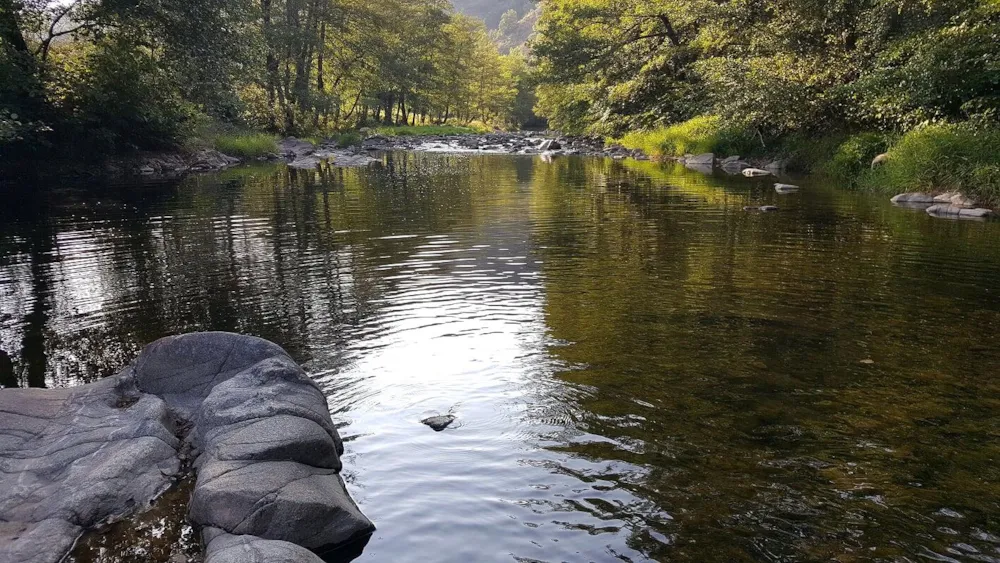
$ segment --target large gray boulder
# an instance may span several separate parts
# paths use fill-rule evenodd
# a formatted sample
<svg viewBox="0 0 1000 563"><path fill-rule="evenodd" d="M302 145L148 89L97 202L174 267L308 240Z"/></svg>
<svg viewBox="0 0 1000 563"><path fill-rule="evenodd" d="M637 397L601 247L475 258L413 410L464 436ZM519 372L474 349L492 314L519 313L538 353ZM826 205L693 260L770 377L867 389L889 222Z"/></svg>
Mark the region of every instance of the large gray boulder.
<svg viewBox="0 0 1000 563"><path fill-rule="evenodd" d="M216 535L207 545L205 556L205 563L322 563L322 559L306 549L288 542L268 540L252 536L237 536L221 533Z"/></svg>
<svg viewBox="0 0 1000 563"><path fill-rule="evenodd" d="M202 333L163 339L148 346L134 363L113 378L69 390L0 390L0 562L55 563L61 560L84 530L137 513L164 492L181 470L181 451L194 450L197 478L189 510L191 521L217 534L253 537L220 544L212 561L257 561L239 558L252 543L269 562L267 554L287 548L281 542L323 552L368 536L375 528L351 500L340 477L342 442L331 420L326 400L319 388L281 348L265 340L225 333Z"/></svg>

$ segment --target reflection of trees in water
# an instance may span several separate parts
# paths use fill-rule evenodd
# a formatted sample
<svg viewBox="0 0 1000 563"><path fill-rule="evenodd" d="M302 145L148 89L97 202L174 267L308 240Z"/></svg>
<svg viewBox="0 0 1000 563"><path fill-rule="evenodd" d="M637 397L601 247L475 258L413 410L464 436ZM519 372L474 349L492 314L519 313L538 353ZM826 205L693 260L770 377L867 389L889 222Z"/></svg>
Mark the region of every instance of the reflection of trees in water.
<svg viewBox="0 0 1000 563"><path fill-rule="evenodd" d="M579 429L608 439L571 443L558 449L596 460L616 459L648 470L612 480L676 517L666 524L654 515L635 514L662 537L637 532L633 541L652 557L733 560L761 557L827 559L876 544L892 557L916 553L914 531L927 529L924 519L946 503L980 507L967 516L983 527L1000 493L964 477L973 474L996 475L995 454L981 430L999 423L996 413L974 407L972 387L996 389L985 357L974 345L997 328L1000 301L981 292L997 279L997 250L965 226L952 229L963 241L937 246L941 231L925 229L924 217L902 213L887 216L849 194L817 189L801 204L772 217L744 214L741 208L766 196L759 188L659 168L610 164L596 168L559 160L536 176L535 213L546 218L534 235L543 253L547 322L555 338L575 344L551 349L565 364L588 367L562 373L562 379L592 391L578 399ZM968 294L990 309L962 321L911 296L916 286L953 308L956 294ZM956 254L991 258L988 266L949 270ZM910 515L892 513L893 504L909 504ZM859 363L877 357L877 368ZM944 536L928 543L947 547Z"/></svg>
<svg viewBox="0 0 1000 563"><path fill-rule="evenodd" d="M410 233L432 234L485 219L474 214L472 202L490 187L472 188L469 175L470 160L455 159L443 167L440 157L390 155L384 167L363 171L327 167L314 171L287 170L269 166L235 170L152 186L134 186L74 191L67 202L58 190L39 195L37 208L16 218L18 231L0 233L6 239L23 238L23 260L31 263L25 274L9 269L31 293L21 322L4 333L24 341L12 355L27 376L19 383L39 386L48 381L60 386L113 374L130 361L144 344L166 335L197 330L225 330L258 335L278 342L304 362L315 343L336 344L339 334L377 312L380 294L397 284L378 269L388 253L410 251L419 241L380 241L379 237ZM139 190L157 195L151 199L134 195Z"/></svg>

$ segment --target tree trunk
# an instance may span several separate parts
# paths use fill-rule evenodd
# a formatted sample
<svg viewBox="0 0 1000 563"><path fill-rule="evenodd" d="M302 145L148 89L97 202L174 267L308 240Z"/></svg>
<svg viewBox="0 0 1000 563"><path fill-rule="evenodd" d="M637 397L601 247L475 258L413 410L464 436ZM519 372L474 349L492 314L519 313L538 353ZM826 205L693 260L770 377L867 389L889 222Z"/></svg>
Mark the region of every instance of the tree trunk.
<svg viewBox="0 0 1000 563"><path fill-rule="evenodd" d="M29 50L23 35L17 12L14 6L13 0L0 0L0 37L11 45L16 53L24 55L30 55Z"/></svg>

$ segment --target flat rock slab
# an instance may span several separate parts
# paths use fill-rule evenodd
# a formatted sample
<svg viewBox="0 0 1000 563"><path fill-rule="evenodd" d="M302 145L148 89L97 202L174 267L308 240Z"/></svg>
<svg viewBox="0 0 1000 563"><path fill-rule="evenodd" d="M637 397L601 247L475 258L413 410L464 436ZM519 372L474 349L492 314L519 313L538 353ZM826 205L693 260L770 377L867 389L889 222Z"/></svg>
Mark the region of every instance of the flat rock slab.
<svg viewBox="0 0 1000 563"><path fill-rule="evenodd" d="M375 528L351 500L340 477L342 442L331 420L324 394L279 346L260 339L225 333L202 333L164 339L148 346L134 363L115 377L68 390L0 390L0 562L57 563L85 530L139 512L167 489L181 470L181 452L192 449L198 454L193 465L198 472L189 515L196 524L228 534L252 537L265 555L287 542L303 551L332 549L369 535ZM217 561L257 561L253 559L228 559L248 545L235 541Z"/></svg>
<svg viewBox="0 0 1000 563"><path fill-rule="evenodd" d="M993 214L992 210L983 208L969 208L953 205L938 204L927 208L926 212L932 216L948 218L984 219L989 217Z"/></svg>

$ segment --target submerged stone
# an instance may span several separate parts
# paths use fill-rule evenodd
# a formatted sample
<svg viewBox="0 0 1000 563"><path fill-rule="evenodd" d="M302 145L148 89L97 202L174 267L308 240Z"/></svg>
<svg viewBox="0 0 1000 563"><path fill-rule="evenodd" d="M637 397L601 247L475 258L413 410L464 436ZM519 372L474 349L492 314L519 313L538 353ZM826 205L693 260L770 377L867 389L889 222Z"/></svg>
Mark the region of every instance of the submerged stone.
<svg viewBox="0 0 1000 563"><path fill-rule="evenodd" d="M453 415L442 415L440 416L431 417L420 421L424 424L430 427L434 430L438 432L442 431L449 427L457 418Z"/></svg>

